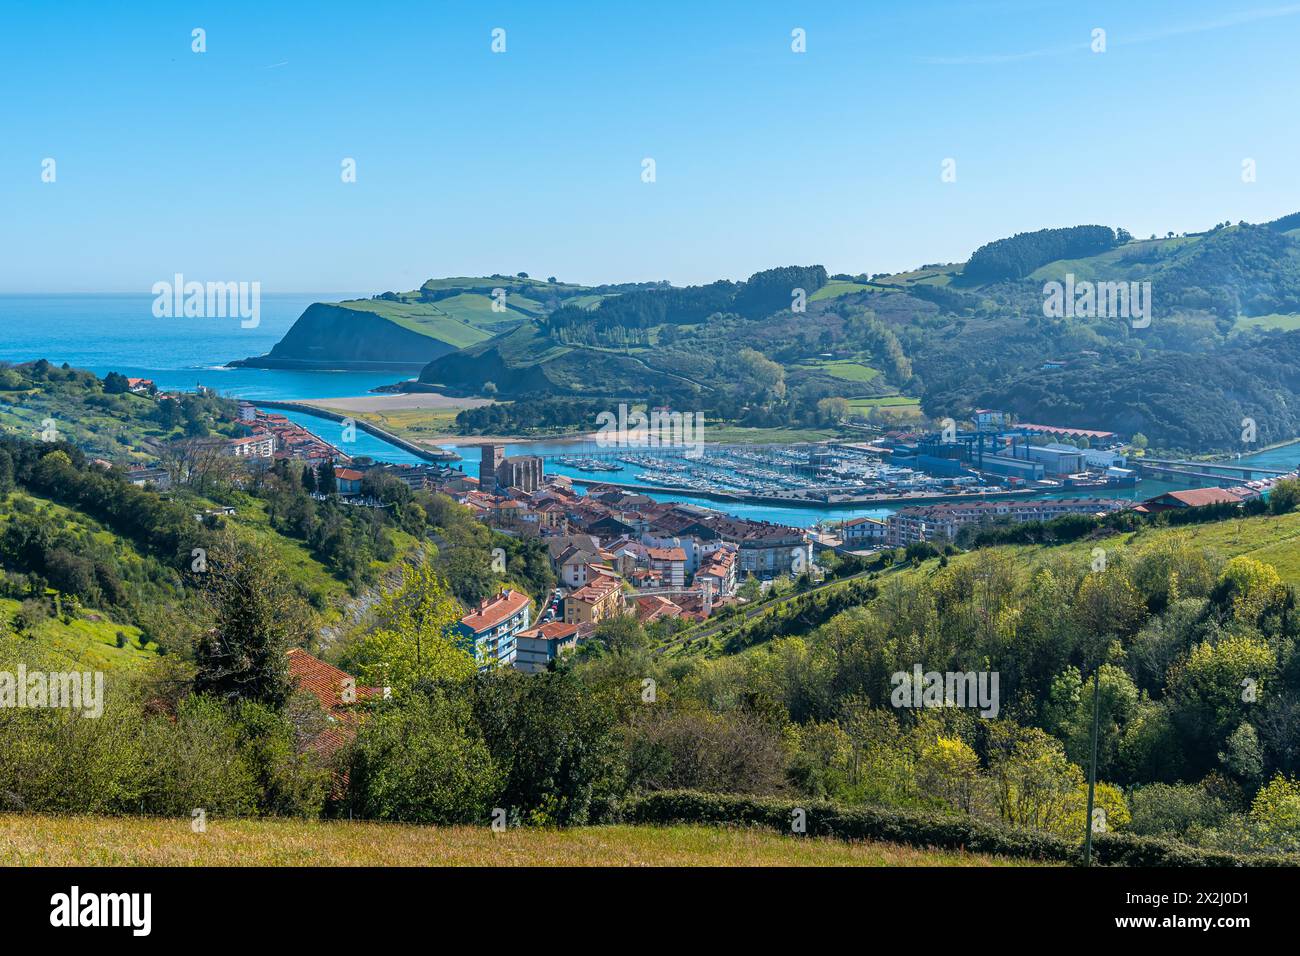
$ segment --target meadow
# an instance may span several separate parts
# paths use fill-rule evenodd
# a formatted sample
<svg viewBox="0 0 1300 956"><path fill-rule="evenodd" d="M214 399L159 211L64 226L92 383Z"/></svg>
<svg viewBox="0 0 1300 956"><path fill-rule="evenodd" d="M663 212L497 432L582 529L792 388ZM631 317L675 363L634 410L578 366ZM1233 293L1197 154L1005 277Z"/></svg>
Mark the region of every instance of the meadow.
<svg viewBox="0 0 1300 956"><path fill-rule="evenodd" d="M1027 865L1022 861L951 851L926 850L892 844L785 835L759 829L695 826L601 826L564 829L510 829L497 833L487 826L431 827L363 822L274 819L207 820L206 832L195 833L189 818L155 818L0 814L0 865L79 866L958 866Z"/></svg>

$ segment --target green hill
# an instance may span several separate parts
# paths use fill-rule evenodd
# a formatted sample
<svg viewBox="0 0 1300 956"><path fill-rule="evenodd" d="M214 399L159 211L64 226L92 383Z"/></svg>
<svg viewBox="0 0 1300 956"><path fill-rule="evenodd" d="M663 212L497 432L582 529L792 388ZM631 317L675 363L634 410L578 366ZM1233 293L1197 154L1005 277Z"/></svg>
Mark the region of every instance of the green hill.
<svg viewBox="0 0 1300 956"><path fill-rule="evenodd" d="M1027 233L983 245L966 264L935 264L894 275L827 276L821 267L788 267L757 273L745 282L634 290L590 307L562 306L517 327L429 362L420 381L456 394L487 394L517 401L522 421L530 403L570 396L616 404L650 402L699 411L711 421L745 427L828 427L847 417L882 424L915 420L918 399L925 416L964 418L977 406L1007 409L1026 421L1145 434L1156 449L1180 453L1238 450L1242 418L1256 420L1261 445L1300 435L1300 247L1293 215L1265 225L1221 224L1203 233L1136 240L1124 231L1092 225ZM1149 316L1054 314L1045 307L1045 284L1075 282L1150 283ZM587 405L573 404L574 414L587 415Z"/></svg>
<svg viewBox="0 0 1300 956"><path fill-rule="evenodd" d="M417 370L433 359L472 346L568 303L596 304L605 297L605 292L576 285L519 277L494 276L431 279L416 290L403 293L388 292L369 298L311 305L268 355L231 362L235 366L280 368L378 370Z"/></svg>

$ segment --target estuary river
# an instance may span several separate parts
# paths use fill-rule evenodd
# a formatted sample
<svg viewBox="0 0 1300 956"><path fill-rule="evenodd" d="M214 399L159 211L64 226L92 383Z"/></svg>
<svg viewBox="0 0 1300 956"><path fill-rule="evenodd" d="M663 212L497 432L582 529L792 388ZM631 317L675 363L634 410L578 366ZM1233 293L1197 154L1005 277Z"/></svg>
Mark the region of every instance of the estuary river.
<svg viewBox="0 0 1300 956"><path fill-rule="evenodd" d="M88 369L101 376L111 371L152 380L163 390L190 390L201 384L238 399L287 401L357 396L401 378L393 373L321 372L224 368L229 360L268 353L310 303L356 297L357 293L301 293L263 294L258 326L243 329L238 319L158 318L152 315L152 295L142 293L100 294L0 295L0 361L23 362L40 358ZM869 507L857 506L804 507L725 502L677 492L650 497L692 503L749 518L807 527L821 520L845 520L862 516L883 517L905 504ZM416 463L420 458L360 430L354 443L343 446L349 454L400 463ZM506 454L581 455L599 450L590 442L535 442L506 444ZM1044 498L1099 494L1141 500L1182 486L1147 480L1134 489L1043 493ZM1242 462L1283 469L1295 468L1300 459L1300 445L1288 445L1242 458ZM297 411L284 414L333 444L342 444L339 423ZM621 484L638 485L635 467L606 475L587 474L547 459L547 471L581 479L605 477ZM443 447L465 456L460 466L477 476L477 451L452 444Z"/></svg>

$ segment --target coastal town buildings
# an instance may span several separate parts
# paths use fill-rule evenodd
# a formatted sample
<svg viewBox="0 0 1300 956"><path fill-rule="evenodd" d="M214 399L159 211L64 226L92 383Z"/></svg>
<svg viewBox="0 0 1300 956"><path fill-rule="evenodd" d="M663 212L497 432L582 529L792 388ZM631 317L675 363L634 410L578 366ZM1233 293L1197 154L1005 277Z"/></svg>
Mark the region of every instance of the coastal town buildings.
<svg viewBox="0 0 1300 956"><path fill-rule="evenodd" d="M1017 522L1046 521L1069 514L1101 515L1127 508L1128 503L1120 500L1096 498L1073 498L1069 499L982 501L937 504L904 508L891 515L887 521L886 543L890 546L902 546L921 541L954 540L960 528L967 525L1005 521Z"/></svg>
<svg viewBox="0 0 1300 956"><path fill-rule="evenodd" d="M886 520L869 517L863 517L844 522L841 531L841 539L844 546L851 549L861 549L882 546L887 543L888 531L888 524Z"/></svg>
<svg viewBox="0 0 1300 956"><path fill-rule="evenodd" d="M593 626L606 619L623 613L625 609L622 579L611 573L598 575L581 587L567 595L564 600L564 621L569 624Z"/></svg>
<svg viewBox="0 0 1300 956"><path fill-rule="evenodd" d="M495 596L485 599L459 621L458 631L464 641L472 648L481 666L490 666L492 662L507 666L514 662L517 652L517 635L529 627L531 602L527 594L513 589L504 589Z"/></svg>
<svg viewBox="0 0 1300 956"><path fill-rule="evenodd" d="M271 459L274 455L276 444L275 436L265 432L243 437L232 438L227 443L228 452L237 457Z"/></svg>
<svg viewBox="0 0 1300 956"><path fill-rule="evenodd" d="M550 663L577 647L579 625L558 621L553 621L520 631L517 636L517 653L512 666L526 673L535 674L547 670Z"/></svg>

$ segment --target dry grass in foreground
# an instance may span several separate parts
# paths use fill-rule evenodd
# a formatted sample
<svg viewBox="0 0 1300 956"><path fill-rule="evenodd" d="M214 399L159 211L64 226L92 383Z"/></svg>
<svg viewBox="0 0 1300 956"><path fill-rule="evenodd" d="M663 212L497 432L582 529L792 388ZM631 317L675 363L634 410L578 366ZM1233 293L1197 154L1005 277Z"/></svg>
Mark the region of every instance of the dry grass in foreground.
<svg viewBox="0 0 1300 956"><path fill-rule="evenodd" d="M193 833L188 819L177 819L0 814L0 865L281 866L591 866L956 866L1021 865L1025 862L949 851L932 851L888 844L799 837L758 830L697 826L609 826L556 830L514 829L496 834L487 827L428 827L352 822L280 820L210 820L206 834Z"/></svg>

